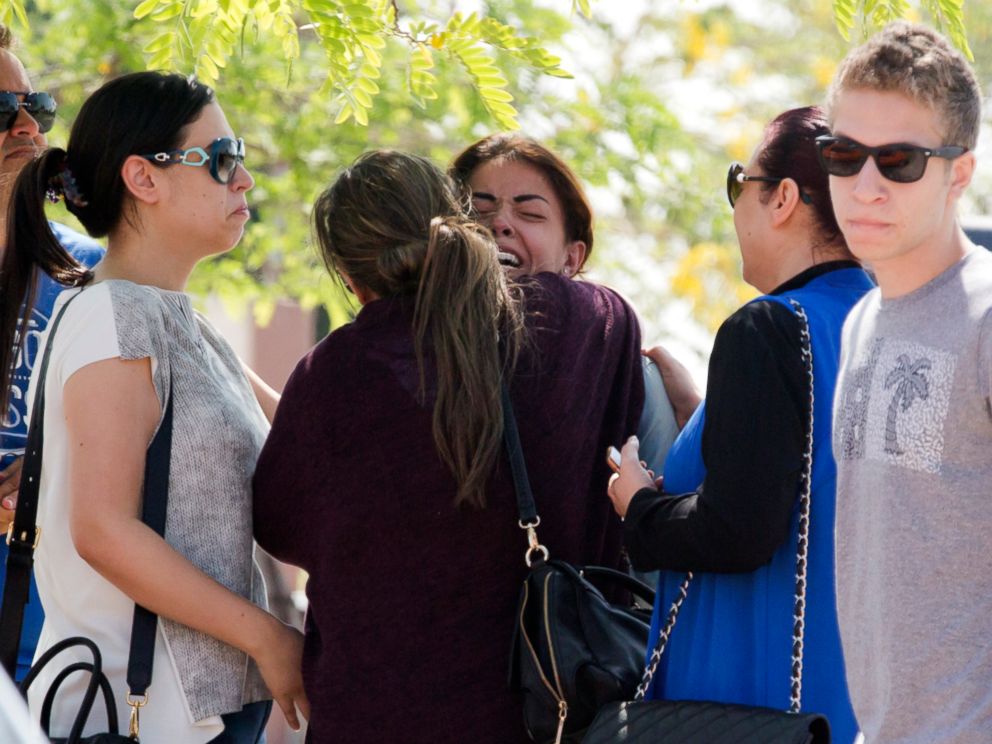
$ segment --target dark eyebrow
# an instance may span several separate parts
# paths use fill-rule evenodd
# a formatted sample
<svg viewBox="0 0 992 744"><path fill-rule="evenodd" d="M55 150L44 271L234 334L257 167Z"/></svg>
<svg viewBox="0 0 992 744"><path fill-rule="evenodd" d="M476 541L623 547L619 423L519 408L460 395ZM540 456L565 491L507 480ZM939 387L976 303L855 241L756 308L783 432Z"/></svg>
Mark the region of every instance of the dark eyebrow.
<svg viewBox="0 0 992 744"><path fill-rule="evenodd" d="M542 196L535 194L524 194L513 197L512 201L517 204L523 203L528 201L538 200L542 201L550 205L547 199ZM485 192L473 191L472 196L473 199L479 199L495 203L499 200L493 195Z"/></svg>
<svg viewBox="0 0 992 744"><path fill-rule="evenodd" d="M548 200L541 196L536 194L523 194L514 197L512 202L519 204L527 201L536 200L540 200L548 204L549 204Z"/></svg>

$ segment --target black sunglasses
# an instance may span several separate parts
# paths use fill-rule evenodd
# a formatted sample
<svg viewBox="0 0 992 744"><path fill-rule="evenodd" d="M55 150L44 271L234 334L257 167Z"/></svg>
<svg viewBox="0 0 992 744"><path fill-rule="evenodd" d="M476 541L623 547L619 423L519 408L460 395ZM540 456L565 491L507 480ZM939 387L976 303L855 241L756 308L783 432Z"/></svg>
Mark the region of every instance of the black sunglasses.
<svg viewBox="0 0 992 744"><path fill-rule="evenodd" d="M54 99L48 92L0 91L0 122L4 122L1 131L8 131L14 126L21 107L37 122L39 132L44 133L49 131L54 124L57 107Z"/></svg>
<svg viewBox="0 0 992 744"><path fill-rule="evenodd" d="M228 184L233 177L238 165L245 162L245 146L242 138L221 137L213 141L209 146L209 151L201 147L194 147L183 150L176 150L142 155L140 156L161 165L181 164L197 167L208 165L211 177L220 184Z"/></svg>
<svg viewBox="0 0 992 744"><path fill-rule="evenodd" d="M743 164L735 161L729 167L726 184L728 199L732 210L735 206L735 202L740 198L745 182L759 182L777 184L785 179L781 177L751 176L745 174ZM811 197L800 189L800 199L806 204L811 204Z"/></svg>
<svg viewBox="0 0 992 744"><path fill-rule="evenodd" d="M829 175L843 177L853 176L860 172L868 158L872 157L880 174L887 179L899 183L910 183L920 180L924 175L929 158L934 157L952 160L967 152L968 148L960 146L945 146L938 148L928 148L906 143L898 143L869 147L849 138L825 135L817 138L815 142L820 163Z"/></svg>

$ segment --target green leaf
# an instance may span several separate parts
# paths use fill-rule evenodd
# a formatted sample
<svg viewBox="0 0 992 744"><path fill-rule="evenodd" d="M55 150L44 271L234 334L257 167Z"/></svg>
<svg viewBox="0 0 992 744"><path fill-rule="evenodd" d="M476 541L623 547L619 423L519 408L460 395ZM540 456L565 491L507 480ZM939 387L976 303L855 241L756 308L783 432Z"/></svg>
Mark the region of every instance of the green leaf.
<svg viewBox="0 0 992 744"><path fill-rule="evenodd" d="M850 40L850 32L854 26L854 14L855 12L853 0L834 0L833 7L835 24L838 31L845 40Z"/></svg>
<svg viewBox="0 0 992 744"><path fill-rule="evenodd" d="M133 17L140 20L152 12L153 9L159 4L160 0L144 0L134 9Z"/></svg>
<svg viewBox="0 0 992 744"><path fill-rule="evenodd" d="M378 35L370 34L359 34L358 39L363 46L367 48L382 49L386 47L386 42L384 38Z"/></svg>
<svg viewBox="0 0 992 744"><path fill-rule="evenodd" d="M351 105L345 102L334 121L334 125L343 124L352 116L353 112Z"/></svg>
<svg viewBox="0 0 992 744"><path fill-rule="evenodd" d="M218 67L208 55L202 55L198 58L196 68L198 77L211 83L215 83L219 77L219 71Z"/></svg>
<svg viewBox="0 0 992 744"><path fill-rule="evenodd" d="M356 86L369 94L373 96L379 93L380 89L373 79L369 77L364 76L357 78Z"/></svg>
<svg viewBox="0 0 992 744"><path fill-rule="evenodd" d="M494 88L486 87L481 90L484 98L491 103L499 102L508 103L514 100L513 96L503 88Z"/></svg>
<svg viewBox="0 0 992 744"><path fill-rule="evenodd" d="M180 1L166 6L151 15L151 19L155 21L163 21L171 19L181 15L184 11L184 6Z"/></svg>
<svg viewBox="0 0 992 744"><path fill-rule="evenodd" d="M363 108L367 109L372 107L372 98L369 93L356 84L356 86L351 90L352 94L359 105Z"/></svg>
<svg viewBox="0 0 992 744"><path fill-rule="evenodd" d="M164 70L175 69L172 63L173 55L171 46L160 50L150 57L147 63L148 69L166 69Z"/></svg>
<svg viewBox="0 0 992 744"><path fill-rule="evenodd" d="M356 121L359 125L364 127L368 126L369 121L367 109L360 106L354 108L353 114Z"/></svg>
<svg viewBox="0 0 992 744"><path fill-rule="evenodd" d="M214 15L218 10L218 4L217 0L199 0L190 11L190 17L194 19L208 17Z"/></svg>
<svg viewBox="0 0 992 744"><path fill-rule="evenodd" d="M165 32L157 36L143 48L144 52L151 54L170 47L173 43L175 39L175 35L170 30L169 32Z"/></svg>

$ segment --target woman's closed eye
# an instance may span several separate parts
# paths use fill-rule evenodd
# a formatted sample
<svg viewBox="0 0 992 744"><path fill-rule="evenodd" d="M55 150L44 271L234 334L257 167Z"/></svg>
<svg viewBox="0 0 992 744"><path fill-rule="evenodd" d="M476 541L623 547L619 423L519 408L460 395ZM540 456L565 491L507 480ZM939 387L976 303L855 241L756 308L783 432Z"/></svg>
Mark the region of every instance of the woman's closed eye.
<svg viewBox="0 0 992 744"><path fill-rule="evenodd" d="M472 208L477 215L482 216L490 216L496 212L496 209L491 200L485 199L472 199Z"/></svg>
<svg viewBox="0 0 992 744"><path fill-rule="evenodd" d="M546 215L542 213L534 211L522 211L517 213L522 217L529 220L538 221L542 221L547 219Z"/></svg>

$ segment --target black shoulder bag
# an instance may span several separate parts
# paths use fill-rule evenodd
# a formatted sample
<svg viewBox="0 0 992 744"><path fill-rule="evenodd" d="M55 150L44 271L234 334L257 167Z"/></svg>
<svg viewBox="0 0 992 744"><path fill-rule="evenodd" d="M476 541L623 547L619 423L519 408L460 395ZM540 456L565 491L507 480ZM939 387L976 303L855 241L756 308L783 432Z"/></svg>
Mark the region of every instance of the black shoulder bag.
<svg viewBox="0 0 992 744"><path fill-rule="evenodd" d="M627 574L606 567L579 567L549 557L549 550L538 541L536 528L540 523L528 477L508 389L503 385L504 438L510 461L518 504L519 526L527 532L528 544L524 559L530 570L521 590L511 650L509 681L510 689L522 693L525 727L535 742L577 742L602 705L627 698L633 694L639 679L648 640L650 614L628 605L611 603L588 579L610 582L653 606L654 590Z"/></svg>
<svg viewBox="0 0 992 744"><path fill-rule="evenodd" d="M800 321L803 360L809 377L810 415L807 430L801 483L791 670L791 703L789 711L708 701L644 700L673 628L693 575L690 571L682 583L632 701L610 704L601 711L588 730L584 744L612 744L616 742L665 744L829 744L830 732L827 718L817 713L801 713L802 669L807 562L810 517L813 433L813 365L807 317L800 304L790 299Z"/></svg>
<svg viewBox="0 0 992 744"><path fill-rule="evenodd" d="M128 736L119 733L117 712L110 683L102 669L102 659L96 644L84 637L67 638L55 644L36 660L19 688L24 696L39 673L63 651L76 646L88 648L93 662L77 662L64 667L53 681L43 700L40 724L45 735L49 736L51 710L59 687L71 674L82 671L90 673L90 679L67 739L52 739L53 744L133 744L139 740L139 710L147 703L152 674L157 615L135 604L127 672L128 693L126 699L131 711ZM65 312L75 296L65 303L51 325L38 377L15 517L7 532L8 555L6 563L6 579L0 611L0 662L10 676L14 674L33 564L33 554L40 540L42 530L36 525L44 435L45 382L54 336ZM147 451L143 490L142 521L164 537L167 504L172 434L172 398L170 390L161 424ZM81 737L98 692L102 695L107 712L109 732Z"/></svg>

